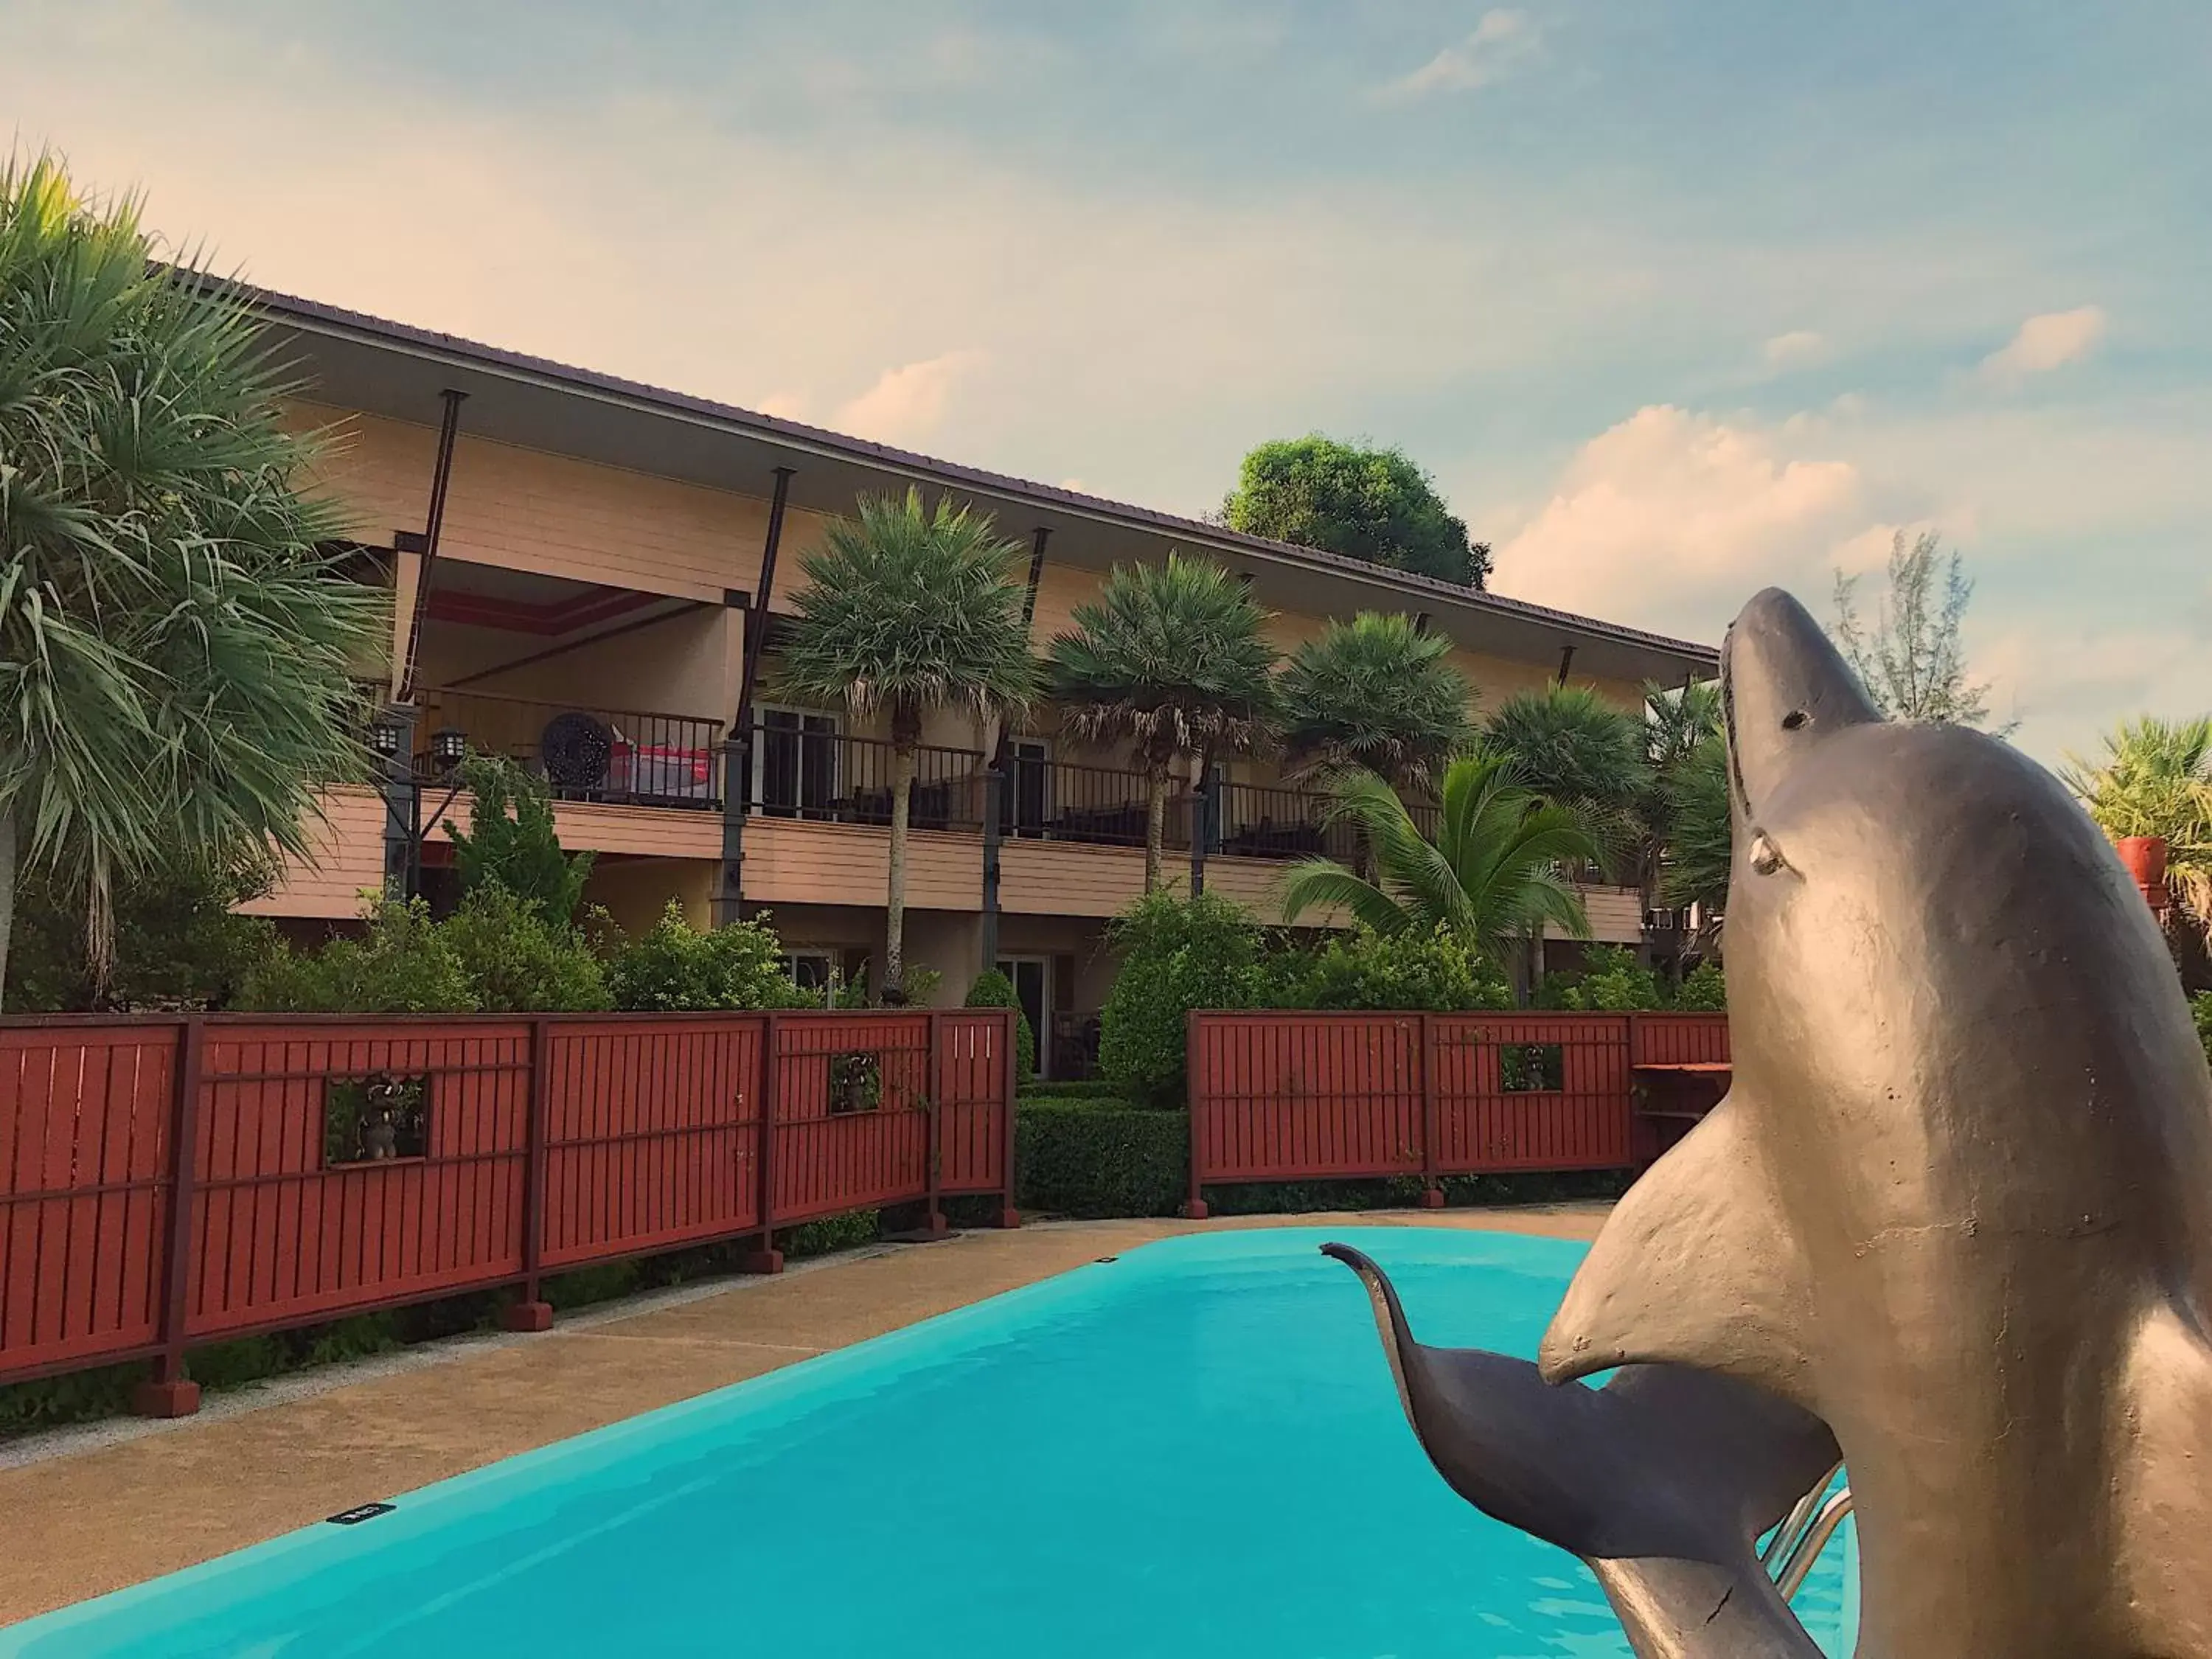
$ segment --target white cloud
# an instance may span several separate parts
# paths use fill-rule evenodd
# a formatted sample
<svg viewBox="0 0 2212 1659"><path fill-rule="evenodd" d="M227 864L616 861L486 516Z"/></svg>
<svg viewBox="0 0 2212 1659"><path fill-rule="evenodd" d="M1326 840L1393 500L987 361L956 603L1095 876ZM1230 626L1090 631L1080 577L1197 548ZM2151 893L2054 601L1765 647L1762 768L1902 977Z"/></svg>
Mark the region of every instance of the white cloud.
<svg viewBox="0 0 2212 1659"><path fill-rule="evenodd" d="M804 422L806 418L807 401L799 394L786 390L769 393L756 399L752 405L758 412L788 420Z"/></svg>
<svg viewBox="0 0 2212 1659"><path fill-rule="evenodd" d="M1713 638L1750 592L1778 582L1817 605L1846 552L1856 564L1869 544L1887 545L1889 528L1860 469L1844 459L1799 458L1788 453L1778 434L1667 405L1647 406L1583 446L1566 467L1549 501L1498 550L1498 588L1510 595Z"/></svg>
<svg viewBox="0 0 2212 1659"><path fill-rule="evenodd" d="M924 441L942 425L954 392L984 361L984 354L973 350L957 350L885 370L867 391L838 408L832 423L836 429L882 442L904 445Z"/></svg>
<svg viewBox="0 0 2212 1659"><path fill-rule="evenodd" d="M2094 353L2106 333L2108 319L2102 308L2093 305L2058 313L2042 313L2025 319L2010 343L1983 361L1978 374L1986 383L2001 387L2016 387L2028 377L2081 361Z"/></svg>
<svg viewBox="0 0 2212 1659"><path fill-rule="evenodd" d="M1774 337L1764 343L1763 357L1767 368L1778 371L1810 367L1826 361L1833 353L1825 337L1813 330L1795 330Z"/></svg>
<svg viewBox="0 0 2212 1659"><path fill-rule="evenodd" d="M1446 46L1420 67L1382 88L1387 98L1413 100L1435 93L1475 90L1497 81L1512 64L1535 49L1539 35L1525 12L1500 9L1486 12L1466 40Z"/></svg>

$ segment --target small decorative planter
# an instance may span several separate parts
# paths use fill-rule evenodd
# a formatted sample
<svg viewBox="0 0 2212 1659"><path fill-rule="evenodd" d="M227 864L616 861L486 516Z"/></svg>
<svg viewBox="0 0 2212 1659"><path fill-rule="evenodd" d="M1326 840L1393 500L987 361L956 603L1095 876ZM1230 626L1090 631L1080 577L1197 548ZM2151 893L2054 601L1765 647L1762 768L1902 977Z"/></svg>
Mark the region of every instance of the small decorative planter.
<svg viewBox="0 0 2212 1659"><path fill-rule="evenodd" d="M2119 837L2115 845L2121 859L2153 912L2163 915L2171 903L2166 882L2168 844L2165 838L2154 836Z"/></svg>

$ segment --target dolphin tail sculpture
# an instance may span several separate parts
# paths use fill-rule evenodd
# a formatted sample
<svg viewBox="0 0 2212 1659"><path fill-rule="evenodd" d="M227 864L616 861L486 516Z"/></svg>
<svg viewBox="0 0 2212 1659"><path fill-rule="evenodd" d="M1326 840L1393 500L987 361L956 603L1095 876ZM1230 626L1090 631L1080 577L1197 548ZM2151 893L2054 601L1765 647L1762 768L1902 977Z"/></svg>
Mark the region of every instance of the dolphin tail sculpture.
<svg viewBox="0 0 2212 1659"><path fill-rule="evenodd" d="M1423 1449L1453 1489L1489 1516L1579 1556L1591 1567L1641 1659L1818 1659L1819 1652L1761 1565L1755 1545L1841 1459L1834 1437L1818 1418L1733 1379L1662 1364L1625 1367L1602 1389L1547 1385L1530 1362L1482 1351L1428 1347L1416 1340L1388 1275L1358 1249L1331 1243L1322 1251L1351 1267L1366 1285L1405 1413Z"/></svg>

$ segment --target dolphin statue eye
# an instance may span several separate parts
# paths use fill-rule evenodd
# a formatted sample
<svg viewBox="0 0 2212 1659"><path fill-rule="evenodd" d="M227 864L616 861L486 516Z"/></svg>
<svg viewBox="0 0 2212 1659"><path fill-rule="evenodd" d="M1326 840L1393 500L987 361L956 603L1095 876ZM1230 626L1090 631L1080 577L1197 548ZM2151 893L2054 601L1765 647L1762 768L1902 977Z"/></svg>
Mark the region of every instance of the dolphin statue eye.
<svg viewBox="0 0 2212 1659"><path fill-rule="evenodd" d="M1783 717L1781 724L1784 730L1794 731L1800 729L1810 721L1811 715L1804 709L1793 709Z"/></svg>
<svg viewBox="0 0 2212 1659"><path fill-rule="evenodd" d="M1756 872L1763 875L1772 873L1785 863L1779 848L1766 833L1761 830L1754 833L1750 849L1750 863Z"/></svg>

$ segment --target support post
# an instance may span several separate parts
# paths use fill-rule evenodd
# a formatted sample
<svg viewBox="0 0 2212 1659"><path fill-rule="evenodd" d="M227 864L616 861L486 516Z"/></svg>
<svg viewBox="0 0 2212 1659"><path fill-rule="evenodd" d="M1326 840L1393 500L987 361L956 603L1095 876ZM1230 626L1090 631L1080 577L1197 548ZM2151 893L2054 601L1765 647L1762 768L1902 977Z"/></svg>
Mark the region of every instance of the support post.
<svg viewBox="0 0 2212 1659"><path fill-rule="evenodd" d="M1043 526L1034 529L1031 556L1028 574L1023 616L1024 630L1025 640L1030 630L1044 557L1045 548L1051 531Z"/></svg>
<svg viewBox="0 0 2212 1659"><path fill-rule="evenodd" d="M554 1311L541 1294L550 1089L550 1021L541 1015L532 1020L526 1115L525 1182L521 1218L523 1277L521 1297L501 1310L501 1325L511 1332L538 1332L550 1328Z"/></svg>
<svg viewBox="0 0 2212 1659"><path fill-rule="evenodd" d="M428 505L412 615L405 642L405 653L396 679L397 700L411 701L414 695L420 635L428 605L434 567L438 556L458 429L459 408L468 394L450 386L441 392L444 406Z"/></svg>
<svg viewBox="0 0 2212 1659"><path fill-rule="evenodd" d="M1443 1208L1445 1200L1438 1174L1438 1135L1431 1017L1425 1012L1416 1015L1416 1056L1421 1098L1422 1167L1424 1187L1419 1204L1425 1208Z"/></svg>
<svg viewBox="0 0 2212 1659"><path fill-rule="evenodd" d="M1189 861L1189 887L1192 898L1203 894L1207 854L1213 831L1212 818L1216 785L1211 759L1203 761L1199 778L1194 787L1191 799L1191 841Z"/></svg>
<svg viewBox="0 0 2212 1659"><path fill-rule="evenodd" d="M943 1236L949 1228L941 1204L943 1140L942 1124L943 1054L940 1012L933 1008L927 1012L926 1024L927 1048L926 1113L925 1231L931 1236Z"/></svg>
<svg viewBox="0 0 2212 1659"><path fill-rule="evenodd" d="M759 1246L739 1255L738 1270L749 1273L772 1274L782 1272L785 1259L774 1243L775 1156L780 1066L779 1043L781 1018L774 1011L764 1015L760 1042L761 1066L757 1137L757 1214L760 1232Z"/></svg>
<svg viewBox="0 0 2212 1659"><path fill-rule="evenodd" d="M1188 1197L1180 1210L1185 1218L1194 1220L1206 1219L1210 1212L1202 1194L1201 1172L1202 1093L1198 1060L1198 1012L1194 1010L1186 1016L1187 1115L1189 1121Z"/></svg>
<svg viewBox="0 0 2212 1659"><path fill-rule="evenodd" d="M1018 1048L1019 1010L1002 1010L1001 1045L1004 1059L1004 1075L1000 1124L1003 1150L1003 1186L997 1225L1003 1229L1018 1228L1021 1224L1017 1202L1017 1106L1019 1085Z"/></svg>
<svg viewBox="0 0 2212 1659"><path fill-rule="evenodd" d="M1000 928L1001 839L1001 815L1006 798L1006 758L1008 748L1003 732L983 775L981 896L980 972L993 972L998 961Z"/></svg>
<svg viewBox="0 0 2212 1659"><path fill-rule="evenodd" d="M752 707L770 618L770 607L790 481L796 469L780 465L772 470L775 480L758 580L752 604L746 608L739 694L725 749L724 829L720 878L714 902L714 922L720 927L742 920L743 832L751 786L750 757Z"/></svg>
<svg viewBox="0 0 2212 1659"><path fill-rule="evenodd" d="M201 1016L189 1016L181 1023L173 1066L167 1180L168 1206L161 1267L158 1335L161 1346L150 1378L136 1385L132 1395L132 1410L140 1416L173 1418L195 1413L200 1403L200 1387L186 1376L185 1368L186 1319L189 1310L191 1226L196 1168L198 1113L205 1026Z"/></svg>
<svg viewBox="0 0 2212 1659"><path fill-rule="evenodd" d="M385 805L383 886L386 897L405 900L414 896L419 884L416 821L420 812L420 787L413 769L414 733L419 711L410 702L390 704L380 718L397 731L395 752L385 759L379 788Z"/></svg>

